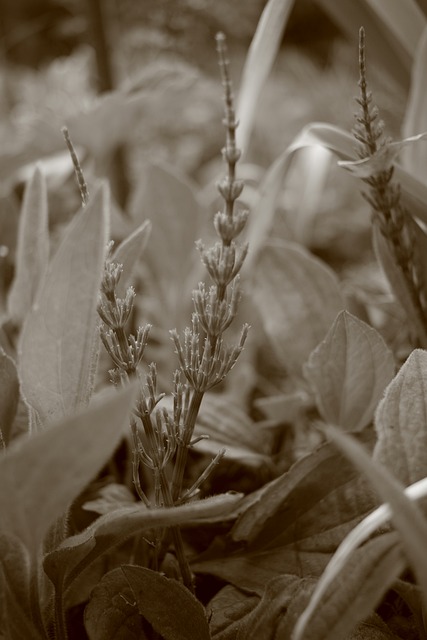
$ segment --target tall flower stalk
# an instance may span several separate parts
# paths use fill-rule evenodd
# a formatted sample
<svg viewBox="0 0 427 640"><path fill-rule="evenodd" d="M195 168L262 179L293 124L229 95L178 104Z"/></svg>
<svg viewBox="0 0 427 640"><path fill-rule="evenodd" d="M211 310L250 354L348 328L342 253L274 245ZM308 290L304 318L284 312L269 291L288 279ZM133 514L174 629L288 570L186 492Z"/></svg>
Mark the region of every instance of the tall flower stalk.
<svg viewBox="0 0 427 640"><path fill-rule="evenodd" d="M393 180L394 168L394 159L404 144L411 143L426 136L422 135L399 142L393 142L384 135L384 124L379 118L378 108L373 104L372 93L368 90L366 76L365 35L363 27L359 34L359 80L360 96L356 99L360 108L353 131L358 144L359 161L339 163L361 178L370 190L363 194L373 211L373 224L377 225L388 246L394 261L401 273L414 310L414 320L420 345L427 346L427 303L425 293L424 269L417 253L417 230L410 215L401 203L400 185Z"/></svg>
<svg viewBox="0 0 427 640"><path fill-rule="evenodd" d="M181 336L174 329L170 333L180 364L173 377L173 409L169 412L159 404L165 394L157 394L156 367L153 362L145 375L142 370L142 360L151 325L140 326L135 336L127 334L126 325L133 311L135 292L132 287L128 288L124 298L117 297L116 292L122 271L122 266L107 258L101 290L101 299L98 309L102 322L100 331L103 344L115 366L110 372L112 381L117 385L125 383L129 377L137 376L141 381L140 394L131 424L133 451L132 467L135 490L147 507L175 506L196 497L200 487L226 452L221 450L191 487L184 487L184 477L190 448L201 438L194 438L194 431L204 394L222 381L235 364L244 346L249 327L245 323L237 343L230 346L225 343L224 334L236 316L240 297L240 271L248 250L248 246L235 240L244 228L249 213L235 204L243 189L243 182L236 179L236 165L240 157L235 134L237 124L224 34L218 34L216 41L224 93L226 140L223 155L226 166L226 176L216 185L224 201L224 208L214 216L214 225L219 240L207 249L200 240L196 244L203 262L211 279L210 285L200 281L192 296L194 308L190 327L186 328ZM171 527L169 532L157 533L153 545L152 568L159 570L171 537L184 583L190 590L194 590L193 580L179 527ZM141 466L149 470L153 483L152 497L143 487L140 474Z"/></svg>

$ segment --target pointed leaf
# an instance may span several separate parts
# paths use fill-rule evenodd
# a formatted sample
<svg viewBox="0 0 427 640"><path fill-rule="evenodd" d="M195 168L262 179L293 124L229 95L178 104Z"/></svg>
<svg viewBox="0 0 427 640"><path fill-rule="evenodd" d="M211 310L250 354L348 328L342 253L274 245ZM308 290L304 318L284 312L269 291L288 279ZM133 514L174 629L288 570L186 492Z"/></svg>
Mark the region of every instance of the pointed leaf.
<svg viewBox="0 0 427 640"><path fill-rule="evenodd" d="M11 446L0 460L0 510L2 514L1 529L16 536L35 554L53 521L64 513L72 501L103 466L119 442L135 395L135 387L131 386L119 392L115 392L97 406L91 407L78 415L73 416L31 437L23 437Z"/></svg>
<svg viewBox="0 0 427 640"><path fill-rule="evenodd" d="M30 593L31 565L27 550L16 537L0 533L0 584L3 593L0 597L2 601L2 631L7 633L6 640L43 640L45 634L36 621L32 619L31 597Z"/></svg>
<svg viewBox="0 0 427 640"><path fill-rule="evenodd" d="M112 260L123 265L123 269L117 289L117 296L124 297L126 289L129 285L132 274L147 244L152 228L151 222L147 220L139 226L126 238L121 243L114 252Z"/></svg>
<svg viewBox="0 0 427 640"><path fill-rule="evenodd" d="M333 583L322 593L322 597L313 597L304 613L300 615L294 630L293 640L347 640L351 631L373 611L396 579L406 566L406 562L397 533L391 532L371 540L353 554L346 564L342 573L337 575Z"/></svg>
<svg viewBox="0 0 427 640"><path fill-rule="evenodd" d="M161 305L159 321L167 322L167 328L173 327L178 312L182 305L183 295L187 295L188 288L186 283L197 255L194 244L198 238L203 219L200 206L193 185L168 167L160 164L148 164L140 181L131 208L131 213L134 219L138 219L143 211L152 220L153 228L145 254L145 264L149 273L148 286L152 287L152 294Z"/></svg>
<svg viewBox="0 0 427 640"><path fill-rule="evenodd" d="M235 493L229 493L176 507L156 509L149 509L141 504L129 507L123 507L101 517L81 533L65 540L53 553L49 554L45 560L44 567L46 572L58 589L68 589L77 576L97 558L104 553L133 535L148 529L162 528L194 522L203 519L217 518L222 521L228 517L235 518L234 512L243 495Z"/></svg>
<svg viewBox="0 0 427 640"><path fill-rule="evenodd" d="M13 322L19 325L23 322L34 301L48 266L49 254L48 211L46 180L40 167L36 167L32 177L26 187L19 224L15 265L15 274L8 298L8 315Z"/></svg>
<svg viewBox="0 0 427 640"><path fill-rule="evenodd" d="M12 359L0 348L0 451L5 448L9 444L13 422L17 411L19 399L19 381L16 366Z"/></svg>
<svg viewBox="0 0 427 640"><path fill-rule="evenodd" d="M69 415L88 402L92 392L98 342L97 311L98 296L104 264L104 258L107 239L108 207L108 195L105 187L101 187L94 194L88 205L71 223L55 256L52 261L34 307L28 315L24 325L21 342L20 372L23 394L44 423Z"/></svg>
<svg viewBox="0 0 427 640"><path fill-rule="evenodd" d="M427 413L427 351L419 349L413 352L388 387L384 398L379 405L375 418L375 424L378 435L378 441L373 454L374 460L384 465L405 485L411 484L418 480L427 476L427 429L425 417Z"/></svg>
<svg viewBox="0 0 427 640"><path fill-rule="evenodd" d="M377 460L373 461L363 448L356 440L329 425L322 427L327 435L336 445L368 479L383 501L389 503L392 510L392 522L400 536L405 553L418 582L423 592L424 606L427 602L427 559L425 555L425 542L427 535L427 522L418 506L412 503L406 495L400 482L382 465Z"/></svg>
<svg viewBox="0 0 427 640"><path fill-rule="evenodd" d="M159 573L142 567L132 566L122 566L121 569L134 595L137 608L144 617L161 636L165 640L207 640L211 637L204 607L181 583L163 576Z"/></svg>
<svg viewBox="0 0 427 640"><path fill-rule="evenodd" d="M197 572L210 573L243 589L248 589L262 595L266 584L271 578L285 574L298 575L302 577L321 575L334 550L353 527L374 505L371 491L341 455L335 455L329 444L295 463L288 472L245 498L240 507L241 512L229 536L224 540L218 538L209 549L192 562L192 568Z"/></svg>
<svg viewBox="0 0 427 640"><path fill-rule="evenodd" d="M84 616L85 628L91 640L139 640L146 637L141 630L143 621L136 605L136 597L123 572L121 566L107 573L93 589L89 603L86 607Z"/></svg>
<svg viewBox="0 0 427 640"><path fill-rule="evenodd" d="M330 268L296 244L282 241L268 243L260 254L255 275L255 284L253 295L261 316L266 333L275 349L280 362L285 368L299 373L303 364L311 352L325 336L337 314L345 305L339 290L338 280Z"/></svg>
<svg viewBox="0 0 427 640"><path fill-rule="evenodd" d="M254 122L257 104L265 82L270 72L278 52L289 15L295 0L269 0L266 5L261 16L247 55L243 71L237 108L237 115L239 122L237 133L238 146L242 149L244 154L247 150Z"/></svg>
<svg viewBox="0 0 427 640"><path fill-rule="evenodd" d="M427 63L427 27L425 27L419 42L416 53L412 70L411 86L402 131L404 137L412 136L427 130L427 84L425 74L425 70ZM404 167L421 181L426 182L423 166L427 157L427 151L423 145L411 145L404 150L403 157Z"/></svg>
<svg viewBox="0 0 427 640"><path fill-rule="evenodd" d="M346 430L361 430L371 422L374 412L387 384L391 381L395 368L393 355L378 332L348 312L343 310L337 317L325 338L311 354L304 368L305 375L314 391L318 408L325 421L338 425Z"/></svg>

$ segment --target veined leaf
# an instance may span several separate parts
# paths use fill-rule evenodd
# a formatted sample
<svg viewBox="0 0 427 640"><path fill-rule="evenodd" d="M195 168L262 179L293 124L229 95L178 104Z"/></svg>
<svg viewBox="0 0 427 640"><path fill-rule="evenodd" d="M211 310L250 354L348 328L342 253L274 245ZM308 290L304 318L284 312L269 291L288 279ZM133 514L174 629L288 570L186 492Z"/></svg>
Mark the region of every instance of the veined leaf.
<svg viewBox="0 0 427 640"><path fill-rule="evenodd" d="M403 486L385 467L376 460L372 460L366 451L354 439L328 424L323 429L327 435L336 445L368 479L383 501L390 505L392 512L391 519L400 536L403 547L409 563L423 592L424 607L427 603L427 560L425 556L425 542L427 535L427 523L420 509L405 495Z"/></svg>
<svg viewBox="0 0 427 640"><path fill-rule="evenodd" d="M406 560L401 548L398 536L394 531L368 541L362 548L356 550L348 560L341 574L336 575L334 580L322 594L322 597L313 597L307 608L296 622L292 640L347 640L351 631L373 611L396 579L406 566Z"/></svg>
<svg viewBox="0 0 427 640"><path fill-rule="evenodd" d="M304 368L304 373L314 391L318 408L324 420L350 431L362 430L372 419L374 412L387 384L392 380L395 368L393 356L378 332L348 312L343 310L337 317L325 338L310 355L309 359Z"/></svg>
<svg viewBox="0 0 427 640"><path fill-rule="evenodd" d="M296 244L283 241L271 241L260 253L256 269L253 295L267 335L274 347L282 365L287 369L300 373L302 366L311 352L325 336L337 314L344 308L345 304L339 290L338 280L330 268Z"/></svg>
<svg viewBox="0 0 427 640"><path fill-rule="evenodd" d="M162 528L189 523L208 518L218 518L223 520L228 516L235 517L234 512L243 495L232 493L215 496L204 500L170 508L149 509L141 504L134 506L118 509L99 518L83 532L67 539L53 552L46 557L44 565L46 572L58 589L67 590L78 575L95 559L116 545L135 534L148 529Z"/></svg>
<svg viewBox="0 0 427 640"><path fill-rule="evenodd" d="M14 323L21 325L33 303L48 266L49 256L48 211L46 181L41 168L37 166L26 188L19 223L15 267L15 276L8 297L8 315Z"/></svg>
<svg viewBox="0 0 427 640"><path fill-rule="evenodd" d="M419 349L413 351L396 376L388 386L384 398L379 404L375 418L375 424L378 435L378 439L373 456L374 460L382 464L405 485L411 484L418 480L427 476L427 427L425 417L427 413L427 351Z"/></svg>
<svg viewBox="0 0 427 640"><path fill-rule="evenodd" d="M126 289L129 285L130 280L134 269L147 244L151 231L152 226L150 221L146 220L133 231L128 237L124 239L113 253L112 260L123 265L123 269L117 289L117 295L124 297Z"/></svg>
<svg viewBox="0 0 427 640"><path fill-rule="evenodd" d="M137 640L147 637L142 632L142 619L137 607L135 594L125 578L121 566L107 573L106 573L92 591L90 600L85 609L84 619L86 632L91 640Z"/></svg>
<svg viewBox="0 0 427 640"><path fill-rule="evenodd" d="M0 510L2 517L0 528L5 533L15 535L23 542L34 556L53 522L65 512L72 501L103 466L119 442L135 396L135 387L131 386L107 398L99 405L90 408L30 437L23 437L11 445L0 461Z"/></svg>
<svg viewBox="0 0 427 640"><path fill-rule="evenodd" d="M86 207L72 222L67 230L60 246L50 265L35 304L26 319L21 337L19 368L24 396L44 424L71 414L79 408L87 404L92 392L98 349L97 308L99 289L103 272L108 223L108 197L105 185L96 191Z"/></svg>
<svg viewBox="0 0 427 640"><path fill-rule="evenodd" d="M237 139L239 148L245 153L249 145L250 136L252 131L258 99L262 93L263 87L272 67L280 46L283 34L294 0L269 0L264 8L246 58L243 71L237 106L237 115L239 122L239 126L237 130Z"/></svg>
<svg viewBox="0 0 427 640"><path fill-rule="evenodd" d="M165 640L209 640L210 636L208 624L204 608L200 602L180 583L175 580L169 579L159 573L142 567L132 566L122 566L121 570L134 594L138 610L144 617L161 636Z"/></svg>
<svg viewBox="0 0 427 640"><path fill-rule="evenodd" d="M402 131L404 137L413 136L423 131L427 131L427 82L425 76L425 70L427 63L427 27L425 27L419 42L414 61L412 72L411 87L406 110ZM405 168L423 182L426 182L425 172L423 170L427 157L427 149L422 145L409 145L403 152L402 157Z"/></svg>
<svg viewBox="0 0 427 640"><path fill-rule="evenodd" d="M0 451L4 449L8 446L10 438L13 423L17 410L19 398L19 387L20 385L15 363L0 347Z"/></svg>
<svg viewBox="0 0 427 640"><path fill-rule="evenodd" d="M8 635L0 634L8 640L20 640L24 638L30 640L43 640L45 635L41 622L32 618L31 596L30 592L31 564L27 551L21 541L14 536L0 533L0 574L1 592L0 599L2 603L1 626L1 631ZM32 603L37 607L40 603Z"/></svg>
<svg viewBox="0 0 427 640"><path fill-rule="evenodd" d="M248 589L262 596L266 584L271 578L285 574L316 577L322 573L335 549L356 524L374 505L371 491L349 463L328 444L293 465L289 471L246 497L239 506L240 514L229 536L223 541L220 537L212 543L211 547L192 562L193 571L215 575L242 589Z"/></svg>

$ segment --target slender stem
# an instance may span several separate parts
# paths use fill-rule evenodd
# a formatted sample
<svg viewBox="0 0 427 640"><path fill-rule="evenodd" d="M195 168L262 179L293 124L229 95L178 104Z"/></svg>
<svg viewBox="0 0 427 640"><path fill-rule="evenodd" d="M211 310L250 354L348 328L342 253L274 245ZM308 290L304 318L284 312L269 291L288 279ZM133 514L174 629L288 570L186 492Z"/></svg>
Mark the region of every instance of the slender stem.
<svg viewBox="0 0 427 640"><path fill-rule="evenodd" d="M182 485L188 454L188 448L191 441L200 407L205 392L195 390L192 396L186 422L182 436L179 441L178 446L176 459L174 467L171 487L172 485L172 496L174 503L179 499L182 489Z"/></svg>

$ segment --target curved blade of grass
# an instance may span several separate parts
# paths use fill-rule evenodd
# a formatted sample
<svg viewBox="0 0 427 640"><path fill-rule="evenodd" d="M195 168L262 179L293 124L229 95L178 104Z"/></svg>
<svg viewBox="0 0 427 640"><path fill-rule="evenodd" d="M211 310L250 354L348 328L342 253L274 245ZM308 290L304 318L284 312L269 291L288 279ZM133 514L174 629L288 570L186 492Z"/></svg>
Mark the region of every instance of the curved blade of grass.
<svg viewBox="0 0 427 640"><path fill-rule="evenodd" d="M30 437L23 437L14 443L0 459L0 511L2 515L0 527L5 533L10 533L20 538L34 556L53 522L65 512L72 501L103 466L119 442L137 389L133 385L112 394L99 405L90 408Z"/></svg>
<svg viewBox="0 0 427 640"><path fill-rule="evenodd" d="M283 34L294 0L269 0L263 11L249 49L242 74L242 78L237 105L237 115L239 126L236 133L238 146L245 153L248 147L254 121L257 104L265 82L270 72L280 46Z"/></svg>
<svg viewBox="0 0 427 640"><path fill-rule="evenodd" d="M423 592L424 606L427 606L427 558L425 554L425 541L427 537L427 523L423 514L417 506L413 504L405 494L404 489L400 482L389 473L385 467L373 461L363 448L352 438L330 425L325 425L322 429L330 440L339 448L368 479L383 501L390 505L391 511L391 519L401 538L404 549L412 569Z"/></svg>
<svg viewBox="0 0 427 640"><path fill-rule="evenodd" d="M387 504L383 504L367 516L346 536L337 549L322 575L317 585L309 606L304 613L298 626L298 632L293 640L299 640L299 634L303 633L309 619L340 572L344 570L349 559L357 548L370 538L371 535L387 524L392 515L391 507ZM405 489L406 496L411 500L417 500L427 496L427 478L425 478Z"/></svg>
<svg viewBox="0 0 427 640"><path fill-rule="evenodd" d="M51 263L34 305L25 321L21 339L19 369L24 397L37 413L42 423L47 423L71 414L89 401L92 391L98 350L97 307L99 290L104 266L104 260L107 237L109 206L108 192L105 185L95 191L87 206L80 212L67 229L61 244Z"/></svg>
<svg viewBox="0 0 427 640"><path fill-rule="evenodd" d="M425 28L420 39L413 66L411 86L402 130L404 139L427 130L427 81L425 71L427 64L427 28ZM403 151L402 156L404 165L407 170L422 181L426 183L425 168L427 156L427 151L423 145L409 145Z"/></svg>
<svg viewBox="0 0 427 640"><path fill-rule="evenodd" d="M22 324L33 303L48 266L49 256L48 210L46 180L41 168L37 166L26 188L19 222L15 268L15 276L9 292L7 304L8 314L11 320L18 325Z"/></svg>

